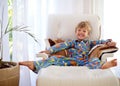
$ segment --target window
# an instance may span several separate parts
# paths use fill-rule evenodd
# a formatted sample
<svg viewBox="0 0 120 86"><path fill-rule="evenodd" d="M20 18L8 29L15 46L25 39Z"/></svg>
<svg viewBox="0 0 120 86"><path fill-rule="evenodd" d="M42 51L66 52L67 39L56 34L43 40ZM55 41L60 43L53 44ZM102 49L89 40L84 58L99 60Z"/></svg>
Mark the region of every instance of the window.
<svg viewBox="0 0 120 86"><path fill-rule="evenodd" d="M8 0L8 14L9 24L9 28L12 28L12 22L13 10L12 6L13 4L13 0ZM13 43L12 37L12 33L13 32L9 33L9 42L10 52L9 50L10 55L10 59L12 62L12 47L11 47Z"/></svg>

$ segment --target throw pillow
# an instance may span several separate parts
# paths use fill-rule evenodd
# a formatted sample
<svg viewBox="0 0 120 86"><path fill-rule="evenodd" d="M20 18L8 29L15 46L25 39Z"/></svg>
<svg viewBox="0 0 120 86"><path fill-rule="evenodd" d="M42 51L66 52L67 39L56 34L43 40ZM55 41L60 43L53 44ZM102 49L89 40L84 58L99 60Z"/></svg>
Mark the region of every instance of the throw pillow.
<svg viewBox="0 0 120 86"><path fill-rule="evenodd" d="M52 57L53 55L58 57L59 58L63 56L68 56L67 50L66 49L61 51L60 51L53 54L52 53ZM58 43L64 42L64 40L60 39L53 40L49 38L48 41L50 45L51 46L52 46Z"/></svg>

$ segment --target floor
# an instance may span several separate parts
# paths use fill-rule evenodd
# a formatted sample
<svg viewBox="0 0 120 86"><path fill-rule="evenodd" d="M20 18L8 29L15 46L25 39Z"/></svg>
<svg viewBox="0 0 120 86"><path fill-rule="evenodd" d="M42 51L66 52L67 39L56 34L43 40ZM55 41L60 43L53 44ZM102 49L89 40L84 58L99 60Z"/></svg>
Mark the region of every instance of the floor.
<svg viewBox="0 0 120 86"><path fill-rule="evenodd" d="M114 74L114 75L120 79L120 65L119 65L116 67L111 68L111 70Z"/></svg>

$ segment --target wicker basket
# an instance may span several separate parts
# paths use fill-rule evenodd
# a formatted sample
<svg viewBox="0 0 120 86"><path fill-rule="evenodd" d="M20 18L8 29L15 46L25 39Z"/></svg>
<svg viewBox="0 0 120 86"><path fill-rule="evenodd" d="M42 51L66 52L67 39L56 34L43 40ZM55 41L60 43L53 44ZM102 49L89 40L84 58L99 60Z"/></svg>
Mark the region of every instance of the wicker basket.
<svg viewBox="0 0 120 86"><path fill-rule="evenodd" d="M15 65L9 68L6 68L0 69L0 86L19 86L19 79L20 73L19 75L20 71L20 68L18 64L14 62L7 62L5 63L9 63L13 65Z"/></svg>

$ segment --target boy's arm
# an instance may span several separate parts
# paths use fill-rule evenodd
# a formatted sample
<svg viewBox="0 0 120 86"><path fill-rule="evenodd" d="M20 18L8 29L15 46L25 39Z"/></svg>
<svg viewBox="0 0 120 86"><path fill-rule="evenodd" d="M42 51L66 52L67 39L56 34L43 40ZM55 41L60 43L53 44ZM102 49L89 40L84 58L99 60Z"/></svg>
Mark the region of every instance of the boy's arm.
<svg viewBox="0 0 120 86"><path fill-rule="evenodd" d="M110 42L105 43L109 46L116 46L116 42L110 41L112 42Z"/></svg>
<svg viewBox="0 0 120 86"><path fill-rule="evenodd" d="M112 44L108 44L112 42L112 40L110 39L106 39L108 40L102 40L90 41L90 49L96 45L101 44L106 44L110 45Z"/></svg>
<svg viewBox="0 0 120 86"><path fill-rule="evenodd" d="M67 41L60 43L57 44L49 48L47 51L49 51L49 54L52 54L57 52L63 50L67 49L73 46L74 42L74 39L73 41Z"/></svg>

